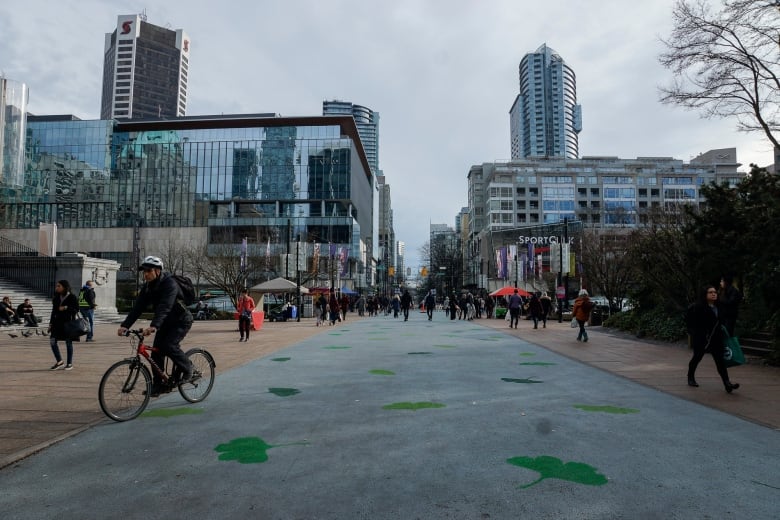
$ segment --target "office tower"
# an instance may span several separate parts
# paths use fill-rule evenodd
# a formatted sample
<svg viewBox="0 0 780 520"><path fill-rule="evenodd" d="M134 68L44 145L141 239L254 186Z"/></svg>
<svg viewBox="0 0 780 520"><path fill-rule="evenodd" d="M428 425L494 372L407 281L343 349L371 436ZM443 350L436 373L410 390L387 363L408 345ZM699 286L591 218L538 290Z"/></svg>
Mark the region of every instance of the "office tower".
<svg viewBox="0 0 780 520"><path fill-rule="evenodd" d="M582 129L581 106L577 104L576 91L576 77L574 72L553 49L543 45L534 52L526 54L521 61L519 68L519 82L520 90L510 110L511 148L511 156L513 160L529 157L557 157L574 159L578 157L578 134Z"/></svg>
<svg viewBox="0 0 780 520"><path fill-rule="evenodd" d="M105 35L105 44L101 115L101 119L129 119L170 118L186 115L188 66L190 47L189 37L181 29L174 31L148 23L144 15L118 15L116 30Z"/></svg>
<svg viewBox="0 0 780 520"><path fill-rule="evenodd" d="M379 120L379 114L364 106L358 105L348 102L336 100L323 102L323 115L351 115L355 120L362 143L372 171L375 176L380 174L378 166L379 132L378 130Z"/></svg>
<svg viewBox="0 0 780 520"><path fill-rule="evenodd" d="M23 186L26 128L25 130L28 96L28 90L25 84L6 79L0 75L0 187L17 188Z"/></svg>

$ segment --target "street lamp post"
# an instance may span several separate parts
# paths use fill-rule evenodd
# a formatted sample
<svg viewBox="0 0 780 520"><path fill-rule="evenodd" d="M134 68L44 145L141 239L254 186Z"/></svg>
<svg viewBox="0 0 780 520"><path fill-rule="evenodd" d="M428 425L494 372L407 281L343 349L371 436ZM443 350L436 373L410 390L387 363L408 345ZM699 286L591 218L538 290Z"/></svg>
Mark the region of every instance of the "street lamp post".
<svg viewBox="0 0 780 520"><path fill-rule="evenodd" d="M296 321L300 322L302 312L301 299L301 290L300 286L301 282L300 264L299 260L300 248L300 234L298 234L296 240L296 273L297 295L297 317Z"/></svg>

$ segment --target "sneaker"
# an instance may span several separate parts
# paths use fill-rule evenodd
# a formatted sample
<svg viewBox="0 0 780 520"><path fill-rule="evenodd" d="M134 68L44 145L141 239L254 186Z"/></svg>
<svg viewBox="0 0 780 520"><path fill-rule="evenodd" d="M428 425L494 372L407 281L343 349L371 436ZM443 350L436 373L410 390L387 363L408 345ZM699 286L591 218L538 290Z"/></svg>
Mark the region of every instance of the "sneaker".
<svg viewBox="0 0 780 520"><path fill-rule="evenodd" d="M94 339L90 338L88 338L84 341L89 342L94 342Z"/></svg>
<svg viewBox="0 0 780 520"><path fill-rule="evenodd" d="M73 369L73 365L72 364L68 364L65 366L65 370L68 371Z"/></svg>
<svg viewBox="0 0 780 520"><path fill-rule="evenodd" d="M61 359L60 361L58 361L49 369L52 370L57 370L63 367L64 363Z"/></svg>

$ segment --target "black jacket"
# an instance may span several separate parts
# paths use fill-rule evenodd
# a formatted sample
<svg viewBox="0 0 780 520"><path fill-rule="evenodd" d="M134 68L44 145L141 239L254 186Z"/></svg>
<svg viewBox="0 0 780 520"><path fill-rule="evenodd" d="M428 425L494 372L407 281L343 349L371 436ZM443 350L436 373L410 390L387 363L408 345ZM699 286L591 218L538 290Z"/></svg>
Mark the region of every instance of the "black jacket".
<svg viewBox="0 0 780 520"><path fill-rule="evenodd" d="M188 309L184 306L181 291L177 282L169 273L162 273L159 279L143 284L133 308L120 326L130 328L133 324L150 305L154 310L154 316L151 321L150 326L157 329L185 322L192 322L193 318Z"/></svg>
<svg viewBox="0 0 780 520"><path fill-rule="evenodd" d="M686 314L686 323L688 331L691 336L691 346L695 349L707 349L711 351L716 351L723 348L723 343L724 337L721 326L722 324L722 317L717 305L713 308L708 305L700 303L696 303L689 308Z"/></svg>
<svg viewBox="0 0 780 520"><path fill-rule="evenodd" d="M72 293L68 293L63 299L57 294L53 297L52 304L52 312L50 318L51 336L58 340L66 340L71 338L67 338L64 332L64 323L75 318L79 311L78 299ZM59 310L60 305L67 308L62 311ZM73 341L79 341L76 337Z"/></svg>

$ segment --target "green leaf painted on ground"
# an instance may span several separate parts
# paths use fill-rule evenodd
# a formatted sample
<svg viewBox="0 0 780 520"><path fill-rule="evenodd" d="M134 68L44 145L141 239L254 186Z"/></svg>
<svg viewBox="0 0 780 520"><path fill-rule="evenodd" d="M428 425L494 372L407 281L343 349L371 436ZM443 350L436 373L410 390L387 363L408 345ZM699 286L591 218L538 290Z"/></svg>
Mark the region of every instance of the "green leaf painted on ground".
<svg viewBox="0 0 780 520"><path fill-rule="evenodd" d="M456 346L455 345L443 344L439 344L435 345L431 345L438 348L456 348Z"/></svg>
<svg viewBox="0 0 780 520"><path fill-rule="evenodd" d="M442 408L446 406L446 405L440 403L428 402L397 402L399 403L394 403L383 406L382 408L388 410L410 410L415 411L421 409L438 408Z"/></svg>
<svg viewBox="0 0 780 520"><path fill-rule="evenodd" d="M329 333L329 335L334 336L340 336L343 334L339 333Z"/></svg>
<svg viewBox="0 0 780 520"><path fill-rule="evenodd" d="M533 356L537 355L535 353L527 352L526 352L519 353L520 356L527 357Z"/></svg>
<svg viewBox="0 0 780 520"><path fill-rule="evenodd" d="M551 366L556 364L557 363L545 362L523 362L518 364L521 366Z"/></svg>
<svg viewBox="0 0 780 520"><path fill-rule="evenodd" d="M371 374L380 375L395 375L395 373L391 371L387 370L379 369L373 369L369 371Z"/></svg>
<svg viewBox="0 0 780 520"><path fill-rule="evenodd" d="M507 459L506 462L513 465L529 469L540 473L540 478L528 484L519 487L522 489L527 488L538 483L547 478L555 478L592 486L608 484L607 478L603 475L597 472L596 468L583 463L575 462L569 462L564 464L560 459L549 456L540 456L535 458L527 457L515 457Z"/></svg>
<svg viewBox="0 0 780 520"><path fill-rule="evenodd" d="M342 346L336 345L332 345L330 346L326 346L322 348L325 349L330 349L334 350L341 349L349 349L352 347L348 346Z"/></svg>
<svg viewBox="0 0 780 520"><path fill-rule="evenodd" d="M178 407L176 408L171 408L157 409L144 412L140 417L157 417L168 418L180 415L189 415L202 414L204 409L188 407Z"/></svg>
<svg viewBox="0 0 780 520"><path fill-rule="evenodd" d="M589 405L581 405L573 405L575 408L590 412L599 412L615 414L628 414L639 413L638 409L627 408L623 408L606 405L599 406Z"/></svg>
<svg viewBox="0 0 780 520"><path fill-rule="evenodd" d="M409 352L408 355L428 355L433 354L430 352Z"/></svg>
<svg viewBox="0 0 780 520"><path fill-rule="evenodd" d="M543 383L543 381L537 381L530 379L525 379L505 378L501 378L501 380L505 382L516 383L523 383L527 384L534 383Z"/></svg>
<svg viewBox="0 0 780 520"><path fill-rule="evenodd" d="M262 439L258 437L245 437L241 438L237 438L225 444L221 444L215 447L215 451L220 452L218 459L224 461L230 461L234 460L242 464L257 463L262 463L268 460L267 450L271 448L296 445L307 445L309 442L301 442L277 445L272 445L268 444Z"/></svg>
<svg viewBox="0 0 780 520"><path fill-rule="evenodd" d="M290 360L292 358L288 357L282 357L278 358L273 358L272 361L281 362L285 362Z"/></svg>
<svg viewBox="0 0 780 520"><path fill-rule="evenodd" d="M268 392L281 397L287 397L295 395L300 393L300 390L293 388L268 388Z"/></svg>

